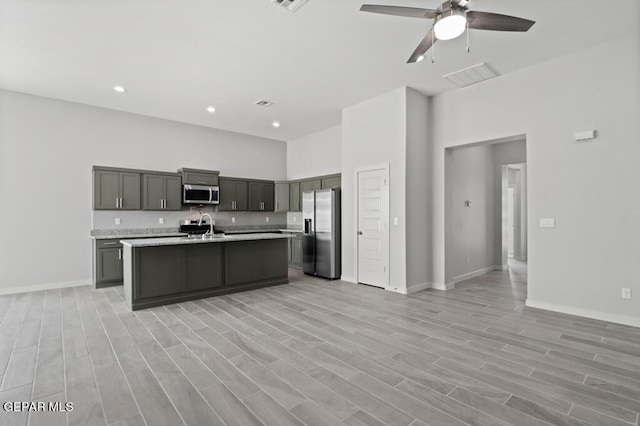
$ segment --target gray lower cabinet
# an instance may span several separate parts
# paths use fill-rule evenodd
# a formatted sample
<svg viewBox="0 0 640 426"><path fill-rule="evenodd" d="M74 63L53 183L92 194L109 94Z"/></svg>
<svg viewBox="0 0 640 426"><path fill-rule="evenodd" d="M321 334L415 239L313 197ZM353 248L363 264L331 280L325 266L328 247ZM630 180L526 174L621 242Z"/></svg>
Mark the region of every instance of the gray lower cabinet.
<svg viewBox="0 0 640 426"><path fill-rule="evenodd" d="M296 269L302 269L302 259L303 255L302 246L302 234L294 232L288 232L295 237L288 239L288 267Z"/></svg>
<svg viewBox="0 0 640 426"><path fill-rule="evenodd" d="M287 239L272 239L201 244L181 244L166 246L134 247L131 251L131 283L126 284L132 287L130 307L134 310L241 291L288 282L287 253Z"/></svg>
<svg viewBox="0 0 640 426"><path fill-rule="evenodd" d="M112 240L96 240L95 259L95 284L96 288L108 287L109 286L121 285L123 281L122 250L122 246L118 239Z"/></svg>
<svg viewBox="0 0 640 426"><path fill-rule="evenodd" d="M289 195L290 193L289 202L289 211L294 212L301 212L301 199L300 182L291 182L289 185Z"/></svg>
<svg viewBox="0 0 640 426"><path fill-rule="evenodd" d="M138 173L111 168L94 167L93 172L94 199L93 206L94 210L136 210L140 209L141 180L140 173Z"/></svg>
<svg viewBox="0 0 640 426"><path fill-rule="evenodd" d="M263 182L249 182L249 211L274 211L274 184L270 182L267 183Z"/></svg>
<svg viewBox="0 0 640 426"><path fill-rule="evenodd" d="M276 182L274 186L275 190L275 205L274 212L289 212L290 200L289 201L290 194L290 184L286 182Z"/></svg>
<svg viewBox="0 0 640 426"><path fill-rule="evenodd" d="M142 206L143 210L172 210L176 211L181 210L182 206L181 185L181 174L158 174L144 173L142 176Z"/></svg>
<svg viewBox="0 0 640 426"><path fill-rule="evenodd" d="M219 211L244 211L248 210L248 183L244 180L229 178L219 178L220 196Z"/></svg>

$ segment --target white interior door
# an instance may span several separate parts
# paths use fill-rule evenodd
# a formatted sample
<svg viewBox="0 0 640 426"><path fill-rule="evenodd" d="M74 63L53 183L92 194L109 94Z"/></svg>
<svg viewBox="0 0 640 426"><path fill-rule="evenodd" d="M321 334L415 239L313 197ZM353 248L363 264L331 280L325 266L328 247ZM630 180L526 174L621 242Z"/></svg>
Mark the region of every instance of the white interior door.
<svg viewBox="0 0 640 426"><path fill-rule="evenodd" d="M389 284L389 200L388 169L382 168L358 172L358 282L386 288Z"/></svg>

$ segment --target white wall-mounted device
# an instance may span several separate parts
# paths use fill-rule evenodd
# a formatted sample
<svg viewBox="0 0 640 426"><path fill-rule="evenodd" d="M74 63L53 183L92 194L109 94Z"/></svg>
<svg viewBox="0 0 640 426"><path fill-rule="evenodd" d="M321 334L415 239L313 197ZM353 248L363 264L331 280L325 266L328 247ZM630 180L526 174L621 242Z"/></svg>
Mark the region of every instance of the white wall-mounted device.
<svg viewBox="0 0 640 426"><path fill-rule="evenodd" d="M594 130L590 130L588 131L576 132L574 136L576 142L577 141L582 141L594 139L596 136L596 131Z"/></svg>

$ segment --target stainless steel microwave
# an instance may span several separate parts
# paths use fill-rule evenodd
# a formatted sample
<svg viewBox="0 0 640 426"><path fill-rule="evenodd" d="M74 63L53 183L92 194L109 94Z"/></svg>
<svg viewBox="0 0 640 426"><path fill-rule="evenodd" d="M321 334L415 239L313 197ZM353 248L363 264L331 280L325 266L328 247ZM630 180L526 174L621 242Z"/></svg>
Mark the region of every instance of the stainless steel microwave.
<svg viewBox="0 0 640 426"><path fill-rule="evenodd" d="M219 204L219 186L200 185L184 184L183 187L183 204L197 204L201 205L206 204Z"/></svg>

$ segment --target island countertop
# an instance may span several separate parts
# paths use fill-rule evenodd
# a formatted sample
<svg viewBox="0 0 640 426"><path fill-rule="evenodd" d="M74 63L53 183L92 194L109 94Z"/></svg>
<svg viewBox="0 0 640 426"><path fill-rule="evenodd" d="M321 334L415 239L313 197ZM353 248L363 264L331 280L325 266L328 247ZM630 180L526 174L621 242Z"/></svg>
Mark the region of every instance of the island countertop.
<svg viewBox="0 0 640 426"><path fill-rule="evenodd" d="M122 239L121 242L125 247L151 247L156 246L179 245L200 244L221 243L239 241L266 240L277 239L287 239L293 236L289 234L267 233L253 233L249 234L237 234L203 239L200 237L188 237L184 236L178 237L153 238L137 239Z"/></svg>

